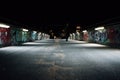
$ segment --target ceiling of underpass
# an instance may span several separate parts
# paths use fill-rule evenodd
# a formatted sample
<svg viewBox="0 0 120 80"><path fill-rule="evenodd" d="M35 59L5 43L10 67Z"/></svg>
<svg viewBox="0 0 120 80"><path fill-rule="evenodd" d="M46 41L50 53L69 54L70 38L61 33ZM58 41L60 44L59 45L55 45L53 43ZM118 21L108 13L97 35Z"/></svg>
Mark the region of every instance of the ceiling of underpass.
<svg viewBox="0 0 120 80"><path fill-rule="evenodd" d="M46 32L49 32L50 29L55 30L53 31L57 32L63 29L69 28L70 32L74 32L76 28L76 26L81 26L81 30L87 29L91 28L91 25L93 25L97 24L102 23L108 20L108 21L113 18L118 18L116 17L120 16L120 13L118 9L120 7L115 3L114 5L113 1L111 4L107 2L101 2L97 1L95 2L87 1L73 2L71 1L67 2L63 1L58 1L50 2L52 1L37 2L33 1L35 2L28 1L30 2L22 2L16 1L15 3L11 2L11 4L7 4L7 7L3 7L3 5L1 5L2 9L1 7L0 17L2 21L4 21L15 24L19 25L25 28L30 29ZM66 25L68 24L69 24L67 28Z"/></svg>

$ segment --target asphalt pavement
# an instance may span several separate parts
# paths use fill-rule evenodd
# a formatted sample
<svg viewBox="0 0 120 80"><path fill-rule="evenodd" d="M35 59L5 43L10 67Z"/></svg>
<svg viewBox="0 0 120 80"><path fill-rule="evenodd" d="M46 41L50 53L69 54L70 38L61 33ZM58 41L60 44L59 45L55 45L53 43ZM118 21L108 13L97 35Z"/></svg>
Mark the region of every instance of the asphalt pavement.
<svg viewBox="0 0 120 80"><path fill-rule="evenodd" d="M114 48L109 47L105 45L102 45L94 43L88 43L83 41L69 40L68 39L67 43L65 39L54 39L56 40L50 39L46 39L48 40L40 40L33 42L29 42L25 43L20 46L12 46L4 47L0 48L0 80L120 80L120 49Z"/></svg>

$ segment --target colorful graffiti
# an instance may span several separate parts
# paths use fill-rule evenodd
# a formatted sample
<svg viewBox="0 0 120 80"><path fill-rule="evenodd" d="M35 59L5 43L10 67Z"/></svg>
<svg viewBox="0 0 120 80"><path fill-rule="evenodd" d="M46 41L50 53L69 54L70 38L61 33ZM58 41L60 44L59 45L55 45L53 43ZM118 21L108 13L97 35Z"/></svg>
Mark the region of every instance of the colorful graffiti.
<svg viewBox="0 0 120 80"><path fill-rule="evenodd" d="M22 30L18 28L11 28L11 45L16 45L20 44L21 41L22 43Z"/></svg>
<svg viewBox="0 0 120 80"><path fill-rule="evenodd" d="M97 30L96 32L95 30L94 37L94 41L100 43L105 43L107 40L107 34L106 30Z"/></svg>
<svg viewBox="0 0 120 80"><path fill-rule="evenodd" d="M113 28L109 28L108 31L108 37L109 43L120 43L120 31L119 27L115 27Z"/></svg>
<svg viewBox="0 0 120 80"><path fill-rule="evenodd" d="M83 35L83 40L88 41L88 32L84 32Z"/></svg>
<svg viewBox="0 0 120 80"><path fill-rule="evenodd" d="M0 45L4 45L2 46L6 45L9 45L10 43L10 29L8 28L0 28Z"/></svg>

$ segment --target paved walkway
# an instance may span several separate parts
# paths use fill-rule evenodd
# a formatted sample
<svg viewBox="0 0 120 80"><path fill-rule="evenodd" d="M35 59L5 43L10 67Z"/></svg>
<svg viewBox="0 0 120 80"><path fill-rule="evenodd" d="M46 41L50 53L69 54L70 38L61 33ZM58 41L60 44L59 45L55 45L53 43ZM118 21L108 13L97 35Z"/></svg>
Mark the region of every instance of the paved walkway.
<svg viewBox="0 0 120 80"><path fill-rule="evenodd" d="M62 40L57 39L55 40L44 40L33 42L29 42L24 44L20 46L12 46L0 48L0 80L120 80L120 49L113 49L103 45L91 43L87 43L83 41L68 40L70 41L66 42L64 39Z"/></svg>

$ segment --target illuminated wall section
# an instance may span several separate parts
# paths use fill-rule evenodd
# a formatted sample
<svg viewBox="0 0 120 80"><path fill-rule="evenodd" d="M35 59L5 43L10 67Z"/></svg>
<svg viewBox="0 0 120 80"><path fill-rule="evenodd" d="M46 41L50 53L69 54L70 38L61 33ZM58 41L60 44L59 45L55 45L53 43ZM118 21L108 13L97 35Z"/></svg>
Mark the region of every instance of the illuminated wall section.
<svg viewBox="0 0 120 80"><path fill-rule="evenodd" d="M22 41L22 29L20 28L11 27L11 45L17 45L21 43Z"/></svg>
<svg viewBox="0 0 120 80"><path fill-rule="evenodd" d="M33 41L37 39L37 31L32 31L32 32L31 36Z"/></svg>
<svg viewBox="0 0 120 80"><path fill-rule="evenodd" d="M103 27L105 26L103 26L95 28L94 39L96 42L104 44L107 43L107 32L105 28Z"/></svg>
<svg viewBox="0 0 120 80"><path fill-rule="evenodd" d="M0 23L0 44L1 46L10 45L10 26L2 23Z"/></svg>
<svg viewBox="0 0 120 80"><path fill-rule="evenodd" d="M27 42L28 40L28 29L22 29L22 42Z"/></svg>
<svg viewBox="0 0 120 80"><path fill-rule="evenodd" d="M88 41L88 31L87 30L83 30L83 39L84 41Z"/></svg>
<svg viewBox="0 0 120 80"><path fill-rule="evenodd" d="M108 39L109 43L113 43L120 44L120 24L115 24L117 25L112 25L107 27Z"/></svg>

